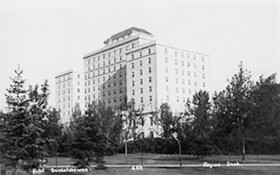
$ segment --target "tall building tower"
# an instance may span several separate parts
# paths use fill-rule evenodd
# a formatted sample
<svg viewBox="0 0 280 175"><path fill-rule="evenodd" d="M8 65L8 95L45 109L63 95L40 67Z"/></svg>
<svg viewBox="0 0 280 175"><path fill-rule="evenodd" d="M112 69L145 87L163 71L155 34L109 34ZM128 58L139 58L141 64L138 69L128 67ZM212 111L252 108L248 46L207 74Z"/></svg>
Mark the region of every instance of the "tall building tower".
<svg viewBox="0 0 280 175"><path fill-rule="evenodd" d="M99 100L107 106L114 108L118 108L124 101L126 97L127 93L127 80L126 78L127 70L126 66L127 62L127 57L126 55L127 51L151 41L153 38L152 34L151 34L145 30L134 27L111 36L104 42L105 46L100 49L90 53L84 56L85 85L85 106L86 106L93 101Z"/></svg>
<svg viewBox="0 0 280 175"><path fill-rule="evenodd" d="M129 101L133 100L135 104L136 109L140 109L144 116L144 125L137 131L143 133L145 137L150 137L157 136L158 132L158 128L154 124L153 112L158 112L160 105L165 102L169 104L175 114L179 114L184 111L185 104L188 98L191 98L196 91L206 89L206 62L208 55L177 48L157 43L152 34L143 29L133 27L111 36L104 42L105 46L100 49L90 53L84 56L85 86L85 106L94 101L99 100L107 106L117 108L123 103L125 97Z"/></svg>
<svg viewBox="0 0 280 175"><path fill-rule="evenodd" d="M56 109L60 110L60 112L61 120L63 124L67 124L70 120L74 107L77 105L79 106L81 111L85 110L84 109L84 74L80 72L75 72L71 69L60 73L56 75L55 79L56 83Z"/></svg>

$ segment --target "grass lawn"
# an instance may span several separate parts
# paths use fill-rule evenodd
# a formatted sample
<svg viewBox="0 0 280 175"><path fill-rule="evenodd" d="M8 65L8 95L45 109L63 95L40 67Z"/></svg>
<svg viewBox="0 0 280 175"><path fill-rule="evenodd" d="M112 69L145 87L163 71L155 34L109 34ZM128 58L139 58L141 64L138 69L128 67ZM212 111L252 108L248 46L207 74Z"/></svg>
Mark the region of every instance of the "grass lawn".
<svg viewBox="0 0 280 175"><path fill-rule="evenodd" d="M175 165L179 163L178 155L151 154L143 154L143 159L141 154L128 154L127 158L124 154L117 154L119 155L109 156L105 157L106 164L121 165L126 165L124 164L133 165L138 165L142 164L142 160L144 165L147 164L168 164ZM225 156L226 155L208 156L201 158L196 157L188 155L182 155L182 163L185 164L202 164L203 162L216 163L226 163L227 161L232 162L241 162L241 155ZM280 163L280 155L260 155L259 158L255 155L246 155L245 163ZM62 157L58 157L57 161L58 165L69 165L73 164L73 162L70 158ZM48 161L48 165L56 165L56 158L49 158Z"/></svg>
<svg viewBox="0 0 280 175"><path fill-rule="evenodd" d="M143 159L144 171L132 171L131 168L109 168L106 170L93 170L91 174L94 175L107 175L111 174L120 175L145 175L149 174L156 175L181 175L185 174L198 175L269 175L280 174L280 167L266 167L262 166L248 167L229 167L205 168L200 167L192 168L145 168L145 165L169 164L174 165L178 165L178 155L149 154L143 154L143 158L141 154L129 154L127 158L122 154L111 156L105 156L106 164L111 165L141 165ZM202 164L203 162L216 163L220 163L224 164L228 161L233 162L241 162L241 155L227 156L223 155L213 156L207 156L202 158L198 158L193 156L187 155L182 155L182 164ZM260 155L258 158L257 155L247 155L245 163L280 163L280 155ZM60 157L58 159L58 165L70 165L74 162L70 158ZM48 164L49 165L56 165L56 158L50 158Z"/></svg>
<svg viewBox="0 0 280 175"><path fill-rule="evenodd" d="M188 174L193 175L272 175L279 174L280 170L280 168L279 167L265 168L257 167L259 168L251 168L238 167L232 168L234 167L231 168L211 168L213 169L205 168L181 168L183 169L175 168L171 169L161 168L156 169L152 168L146 168L145 167L143 171L132 171L131 169L125 168L109 168L106 170L93 170L90 175L184 175ZM89 174L84 174L87 175Z"/></svg>

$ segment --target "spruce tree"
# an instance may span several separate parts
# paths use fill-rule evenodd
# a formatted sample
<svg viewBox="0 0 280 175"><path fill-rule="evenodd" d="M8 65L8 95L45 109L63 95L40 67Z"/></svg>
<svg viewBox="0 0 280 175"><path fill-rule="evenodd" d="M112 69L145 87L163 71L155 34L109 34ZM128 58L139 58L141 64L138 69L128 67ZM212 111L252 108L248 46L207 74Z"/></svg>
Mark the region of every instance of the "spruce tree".
<svg viewBox="0 0 280 175"><path fill-rule="evenodd" d="M12 79L11 77L12 83L8 89L6 96L8 107L8 112L4 119L5 120L4 133L5 137L3 146L5 151L4 155L8 165L29 171L33 168L38 168L41 162L46 156L46 152L45 147L46 143L42 135L44 131L43 126L47 123L43 120L47 114L45 110L46 108L46 100L47 96L46 93L38 94L38 86L32 87L27 91L24 87L25 80L22 77L23 70L16 70L15 73L16 74Z"/></svg>

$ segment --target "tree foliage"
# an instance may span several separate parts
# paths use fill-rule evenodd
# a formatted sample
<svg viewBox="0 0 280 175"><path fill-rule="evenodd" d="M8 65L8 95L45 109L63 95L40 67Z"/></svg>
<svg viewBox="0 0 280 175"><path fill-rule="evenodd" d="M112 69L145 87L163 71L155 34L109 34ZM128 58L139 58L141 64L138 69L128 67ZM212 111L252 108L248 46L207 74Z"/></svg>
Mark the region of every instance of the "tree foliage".
<svg viewBox="0 0 280 175"><path fill-rule="evenodd" d="M193 154L198 155L204 155L211 154L211 151L213 147L213 144L211 140L212 125L211 114L210 112L211 108L209 93L205 91L199 91L198 93L194 94L193 99L191 103L187 103L187 108L188 108L187 112L188 116L187 121L185 124L184 130L185 132L186 140L192 143L193 144L189 144L193 149Z"/></svg>
<svg viewBox="0 0 280 175"><path fill-rule="evenodd" d="M251 98L253 83L251 79L250 73L246 70L244 70L242 63L239 66L239 72L233 76L225 90L221 92L218 96L214 98L215 103L218 114L218 126L225 125L224 132L230 136L237 137L234 141L240 144L240 148L242 155L242 160L246 159L245 158L246 150L246 140L249 136L249 131L251 127L252 121L252 102Z"/></svg>
<svg viewBox="0 0 280 175"><path fill-rule="evenodd" d="M9 111L4 118L4 155L8 165L10 165L14 167L18 166L28 171L33 168L38 168L42 161L47 155L46 148L46 141L43 136L44 132L44 126L46 125L46 121L44 120L47 115L46 106L47 108L47 99L48 95L47 82L42 87L42 93L38 92L38 86L33 87L35 88L30 87L29 90L25 90L24 85L25 81L22 77L23 71L19 70L15 70L15 77L11 78L12 83L8 89L6 95L8 107Z"/></svg>
<svg viewBox="0 0 280 175"><path fill-rule="evenodd" d="M91 162L95 162L102 168L104 161L104 156L110 154L115 151L119 140L119 135L121 131L121 127L120 118L114 114L111 108L105 106L100 102L96 104L94 103L89 106L84 115L75 119L75 123L74 127L72 147L71 157L75 160L75 165L81 167L88 166Z"/></svg>

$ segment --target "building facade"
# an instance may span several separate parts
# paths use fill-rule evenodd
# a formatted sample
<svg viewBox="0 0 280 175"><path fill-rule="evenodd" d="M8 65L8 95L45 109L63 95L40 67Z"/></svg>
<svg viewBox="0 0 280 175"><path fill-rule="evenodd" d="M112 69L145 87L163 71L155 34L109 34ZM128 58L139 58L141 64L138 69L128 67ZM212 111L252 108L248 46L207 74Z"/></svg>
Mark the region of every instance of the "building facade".
<svg viewBox="0 0 280 175"><path fill-rule="evenodd" d="M56 85L55 84L56 94L56 109L60 110L61 123L65 124L69 123L70 119L71 116L75 106L77 105L79 106L81 111L85 110L84 109L84 73L78 72L76 72L71 69L60 73L56 75L55 79Z"/></svg>
<svg viewBox="0 0 280 175"><path fill-rule="evenodd" d="M153 137L158 135L158 128L154 125L152 112L157 112L162 103L168 103L175 114L179 114L184 111L186 101L192 97L194 93L200 90L205 90L207 84L206 77L206 62L208 55L202 54L157 43L152 34L145 30L134 27L111 36L104 42L105 46L100 49L85 55L84 57L85 89L84 93L85 107L93 101L100 101L106 105L116 109L123 103L126 98L129 102L133 99L136 109L140 109L142 114L145 115L144 120L144 125L139 128L139 132L143 133L145 137Z"/></svg>

